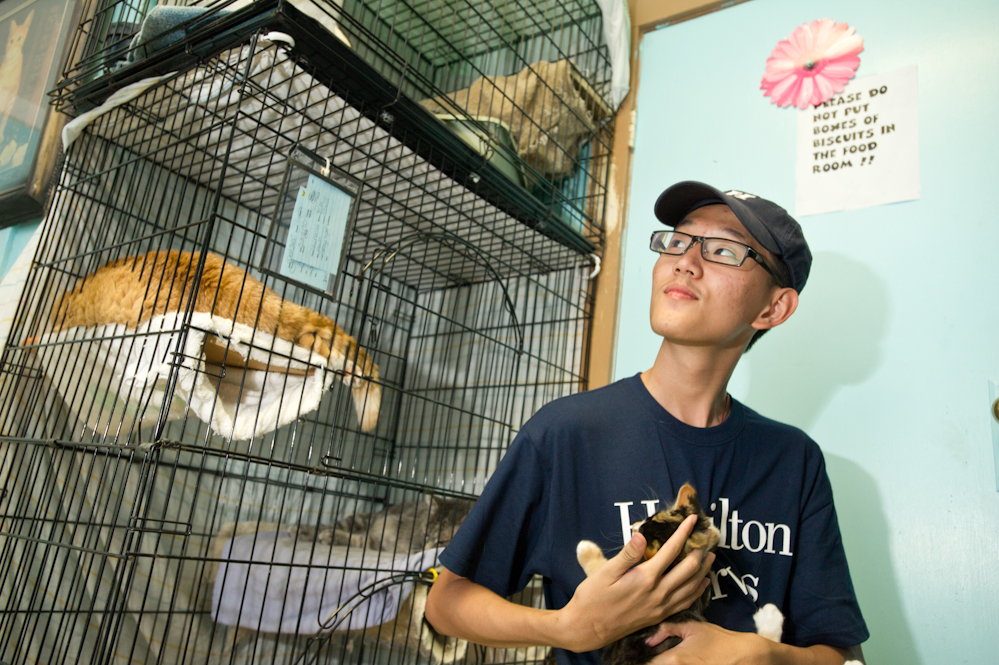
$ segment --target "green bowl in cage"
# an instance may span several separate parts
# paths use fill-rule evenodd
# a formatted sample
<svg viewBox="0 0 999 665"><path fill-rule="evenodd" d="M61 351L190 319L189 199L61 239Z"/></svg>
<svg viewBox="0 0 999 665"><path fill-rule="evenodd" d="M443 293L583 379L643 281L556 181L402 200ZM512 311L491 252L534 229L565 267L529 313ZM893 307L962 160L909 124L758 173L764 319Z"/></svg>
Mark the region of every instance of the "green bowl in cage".
<svg viewBox="0 0 999 665"><path fill-rule="evenodd" d="M484 116L470 116L464 117L447 114L435 114L436 118L442 122L453 133L477 151L494 167L519 186L524 187L524 176L514 157L516 149L509 126L497 119Z"/></svg>
<svg viewBox="0 0 999 665"><path fill-rule="evenodd" d="M553 218L570 228L579 233L584 233L585 221L580 211L571 203L567 201L568 194L567 190L571 191L573 183L553 183L545 180L544 182L533 182L529 188L530 193L549 209Z"/></svg>

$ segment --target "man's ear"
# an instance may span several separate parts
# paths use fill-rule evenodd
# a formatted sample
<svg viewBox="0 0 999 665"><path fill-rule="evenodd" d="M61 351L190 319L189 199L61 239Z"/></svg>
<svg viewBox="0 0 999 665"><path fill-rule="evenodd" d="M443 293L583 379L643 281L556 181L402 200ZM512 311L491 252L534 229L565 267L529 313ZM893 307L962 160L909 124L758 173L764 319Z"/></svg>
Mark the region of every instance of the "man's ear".
<svg viewBox="0 0 999 665"><path fill-rule="evenodd" d="M798 293L792 288L782 288L774 292L767 306L752 323L752 327L758 330L765 330L773 328L785 322L795 311L798 305Z"/></svg>

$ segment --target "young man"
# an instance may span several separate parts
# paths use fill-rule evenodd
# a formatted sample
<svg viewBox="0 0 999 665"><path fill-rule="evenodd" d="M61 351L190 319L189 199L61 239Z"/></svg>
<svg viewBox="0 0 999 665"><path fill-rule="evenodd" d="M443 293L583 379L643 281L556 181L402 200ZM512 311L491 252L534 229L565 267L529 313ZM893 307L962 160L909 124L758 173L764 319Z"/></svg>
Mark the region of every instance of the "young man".
<svg viewBox="0 0 999 665"><path fill-rule="evenodd" d="M651 369L606 387L560 399L542 408L522 429L462 527L440 558L446 568L431 590L425 616L439 632L494 646L554 645L559 663L599 663L598 648L685 608L707 588L712 590L707 623L663 626L656 639L678 634L684 641L655 659L654 663L841 663L858 656L868 633L854 595L821 451L803 432L760 416L727 395L726 386L741 356L758 336L787 320L795 310L812 261L799 225L778 205L738 190L724 193L700 182L681 182L662 192L654 211L666 228L653 234L650 247L660 254L652 275L651 328L664 339ZM692 529L689 522L648 562L640 563L645 542L628 528L672 498L685 482L691 482L722 536L715 554L688 557L664 574ZM765 603L775 603L785 615L783 645L756 636L752 616ZM594 575L585 579L574 552L581 538L620 552ZM504 600L536 574L544 576L548 611L525 608Z"/></svg>

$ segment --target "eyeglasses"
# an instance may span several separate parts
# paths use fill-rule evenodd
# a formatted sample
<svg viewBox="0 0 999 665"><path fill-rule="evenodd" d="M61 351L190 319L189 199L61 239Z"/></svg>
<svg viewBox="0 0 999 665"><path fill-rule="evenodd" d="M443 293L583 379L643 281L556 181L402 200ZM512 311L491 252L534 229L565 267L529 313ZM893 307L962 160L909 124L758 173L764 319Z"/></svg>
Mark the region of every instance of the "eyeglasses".
<svg viewBox="0 0 999 665"><path fill-rule="evenodd" d="M745 244L724 238L719 238L695 236L675 231L657 231L652 233L650 244L650 249L657 253L675 256L684 255L696 241L701 243L701 255L704 260L711 262L735 267L743 265L747 258L752 258L758 263L774 278L778 285L783 286L782 280L776 274L766 263L760 253Z"/></svg>

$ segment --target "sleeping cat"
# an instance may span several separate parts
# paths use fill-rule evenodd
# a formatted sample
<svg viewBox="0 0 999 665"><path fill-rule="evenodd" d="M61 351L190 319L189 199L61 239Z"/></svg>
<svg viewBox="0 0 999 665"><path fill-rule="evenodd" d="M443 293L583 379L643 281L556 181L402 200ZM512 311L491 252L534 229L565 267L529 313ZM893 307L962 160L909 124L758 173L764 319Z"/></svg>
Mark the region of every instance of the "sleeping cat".
<svg viewBox="0 0 999 665"><path fill-rule="evenodd" d="M377 424L381 395L378 367L352 337L326 316L282 298L243 270L213 253L206 254L203 274L199 284L193 284L199 253L170 250L119 259L100 268L58 299L52 310L51 321L55 331L81 326L120 324L133 328L152 317L184 308L196 290L194 312L209 312L284 339L329 359L329 367L345 371L344 383L350 387L362 430L371 431ZM244 366L238 354L225 352L225 347L208 334L204 350L207 361L215 363ZM253 369L271 369L252 361L246 365Z"/></svg>
<svg viewBox="0 0 999 665"><path fill-rule="evenodd" d="M203 571L203 585L210 589L214 584L225 544L237 536L277 531L290 533L305 549L349 545L351 550L388 553L392 556L411 554L446 545L466 518L473 504L471 500L447 498L426 494L412 501L391 505L379 511L360 513L343 518L331 525L288 527L280 524L251 521L226 523L221 526L212 538L209 546L208 559ZM455 662L454 654L446 655L460 644L458 640L437 636L433 630L423 630L423 610L428 586L418 585L406 602L407 611L400 610L399 616L407 626L396 629L394 620L377 631L378 638L396 639L400 636L418 651L422 648L436 657L436 662ZM231 650L251 639L256 631L240 627L231 632ZM207 610L212 594L203 594L202 602Z"/></svg>
<svg viewBox="0 0 999 665"><path fill-rule="evenodd" d="M713 550L718 544L720 535L702 509L697 499L696 492L691 485L684 483L673 505L660 511L632 528L641 532L646 539L647 545L644 557L648 560L653 557L689 515L697 515L697 522L684 547L670 567L671 569L691 552L698 549ZM602 661L607 665L637 665L647 662L657 655L679 644L682 638L672 636L653 648L646 645L645 640L657 632L658 625L654 625L635 632L605 647L602 653ZM601 549L593 542L584 540L577 545L577 558L588 577L607 561ZM672 623L705 620L703 614L713 593L710 587L687 609L671 615L665 621Z"/></svg>
<svg viewBox="0 0 999 665"><path fill-rule="evenodd" d="M272 532L287 532L296 539L310 545L341 546L402 555L411 554L446 545L466 518L474 502L470 500L446 498L426 494L414 500L391 505L381 510L350 515L330 525L308 526L287 526L275 523L254 521L228 522L219 527L211 541L209 558L212 562L205 578L214 581L217 562L226 543L235 536Z"/></svg>
<svg viewBox="0 0 999 665"><path fill-rule="evenodd" d="M22 24L18 25L15 21L11 20L3 59L0 65L0 140L4 137L8 120L10 118L20 85L23 66L23 46L28 34L34 13L32 8Z"/></svg>
<svg viewBox="0 0 999 665"><path fill-rule="evenodd" d="M360 513L343 518L332 525L315 527L300 526L297 530L297 539L327 545L337 545L372 551L391 552L395 554L415 553L444 545L449 542L470 511L473 501L438 497L428 494L414 501L391 505L384 510L368 513Z"/></svg>

